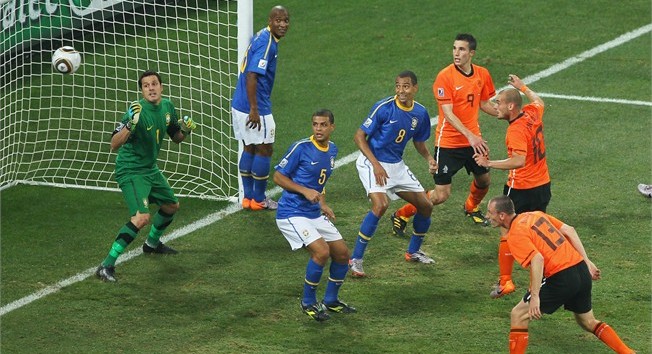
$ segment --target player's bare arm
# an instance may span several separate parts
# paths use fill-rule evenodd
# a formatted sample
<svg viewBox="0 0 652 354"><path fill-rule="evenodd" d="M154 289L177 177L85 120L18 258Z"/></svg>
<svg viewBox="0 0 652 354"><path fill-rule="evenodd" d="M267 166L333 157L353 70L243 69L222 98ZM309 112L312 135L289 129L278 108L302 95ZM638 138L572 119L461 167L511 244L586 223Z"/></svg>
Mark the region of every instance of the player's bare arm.
<svg viewBox="0 0 652 354"><path fill-rule="evenodd" d="M529 89L517 75L511 74L509 76L508 83L515 88L524 93L531 103L536 103L542 106L545 106L543 100L533 91ZM523 88L526 88L524 92Z"/></svg>
<svg viewBox="0 0 652 354"><path fill-rule="evenodd" d="M320 205L322 214L324 214L330 220L334 222L336 219L335 215L332 209L326 202L325 193L322 193L321 198Z"/></svg>
<svg viewBox="0 0 652 354"><path fill-rule="evenodd" d="M525 166L526 160L526 156L514 153L512 157L506 159L500 160L489 160L488 155L481 155L476 153L473 157L478 165L483 167L504 170L508 170L517 169Z"/></svg>
<svg viewBox="0 0 652 354"><path fill-rule="evenodd" d="M474 134L467 128L453 112L453 104L446 104L441 106L443 112L445 120L449 122L453 127L461 133L468 139L469 143L476 153L486 155L489 153L489 148L485 141L481 137Z"/></svg>
<svg viewBox="0 0 652 354"><path fill-rule="evenodd" d="M257 96L257 90L258 74L253 72L248 72L246 78L246 87L247 95L250 107L249 116L247 126L248 128L253 129L257 128L260 132L261 127L260 116L258 111Z"/></svg>
<svg viewBox="0 0 652 354"><path fill-rule="evenodd" d="M354 141L361 152L369 161L372 165L374 173L376 183L381 186L386 185L387 180L389 177L384 169L370 149L367 140L367 135L362 129L358 129L354 136Z"/></svg>
<svg viewBox="0 0 652 354"><path fill-rule="evenodd" d="M430 174L434 174L437 170L438 169L438 165L436 161L430 153L427 147L425 142L417 142L413 141L414 146L417 151L428 163L429 168L429 172Z"/></svg>
<svg viewBox="0 0 652 354"><path fill-rule="evenodd" d="M530 262L530 291L531 297L529 305L529 311L530 319L541 319L540 300L539 296L543 277L544 267L544 259L542 255L537 252L532 258Z"/></svg>
<svg viewBox="0 0 652 354"><path fill-rule="evenodd" d="M496 117L498 114L491 100L485 100L480 102L480 109L487 114Z"/></svg>
<svg viewBox="0 0 652 354"><path fill-rule="evenodd" d="M316 203L320 201L322 194L317 191L313 189L307 188L298 184L293 181L288 177L279 172L275 172L273 178L274 183L286 190L292 192L301 194L308 200L312 203Z"/></svg>
<svg viewBox="0 0 652 354"><path fill-rule="evenodd" d="M574 227L566 224L563 224L559 231L564 235L583 258L589 269L591 276L593 280L599 280L601 277L601 272L589 258L587 254L579 236Z"/></svg>

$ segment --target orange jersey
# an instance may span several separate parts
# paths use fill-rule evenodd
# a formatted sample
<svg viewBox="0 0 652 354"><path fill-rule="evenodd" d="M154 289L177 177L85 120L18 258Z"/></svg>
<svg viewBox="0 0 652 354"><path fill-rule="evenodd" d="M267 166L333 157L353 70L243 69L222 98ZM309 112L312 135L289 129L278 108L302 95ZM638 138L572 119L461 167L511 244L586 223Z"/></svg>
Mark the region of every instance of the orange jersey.
<svg viewBox="0 0 652 354"><path fill-rule="evenodd" d="M512 254L517 261L525 268L529 267L533 256L538 252L544 257L544 276L549 277L563 270L573 266L584 260L580 254L559 230L563 224L561 221L549 215L539 211L518 214L513 221L507 234L507 243Z"/></svg>
<svg viewBox="0 0 652 354"><path fill-rule="evenodd" d="M510 170L507 184L510 188L519 189L531 189L545 184L550 182L550 178L547 163L542 119L544 107L536 103L532 103L522 107L523 114L509 124L506 136L506 143L508 156L512 158L515 153L526 157L525 165L521 168Z"/></svg>
<svg viewBox="0 0 652 354"><path fill-rule="evenodd" d="M441 106L448 104L453 104L453 112L460 120L463 125L476 135L481 136L478 119L480 106L480 102L491 99L495 94L495 88L488 70L482 66L472 65L471 75L466 75L453 64L451 64L439 72L433 85L433 93L439 107L439 114L435 137L435 146L450 148L469 147L470 145L467 138L446 121Z"/></svg>

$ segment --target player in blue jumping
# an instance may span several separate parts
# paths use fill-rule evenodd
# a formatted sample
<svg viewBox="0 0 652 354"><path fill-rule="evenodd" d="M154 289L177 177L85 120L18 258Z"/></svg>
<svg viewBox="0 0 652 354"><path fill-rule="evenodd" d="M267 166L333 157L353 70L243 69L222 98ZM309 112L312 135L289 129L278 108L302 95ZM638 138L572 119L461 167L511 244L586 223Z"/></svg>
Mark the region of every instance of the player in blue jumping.
<svg viewBox="0 0 652 354"><path fill-rule="evenodd" d="M277 62L278 44L281 38L285 36L289 27L289 13L283 6L275 6L270 12L268 20L268 26L260 30L252 39L241 65L237 85L232 98L232 116L234 135L236 139L243 142L244 148L239 163L239 167L244 193L242 204L243 208L252 210L277 209L277 203L265 195L270 169L275 137L275 122L272 113L271 94L274 83Z"/></svg>
<svg viewBox="0 0 652 354"><path fill-rule="evenodd" d="M306 247L310 255L306 270L303 295L301 306L304 313L318 321L324 321L330 317L327 311L343 313L355 313L356 309L339 300L338 293L348 271L349 250L340 233L332 223L336 219L332 210L325 202L325 185L332 172L338 150L335 144L329 140L335 127L333 112L323 109L312 114L312 124L313 136L293 143L277 166L273 179L276 184L284 189L280 199L276 218L277 226L290 244L292 251ZM317 302L316 291L326 264L331 259L328 281L323 301Z"/></svg>
<svg viewBox="0 0 652 354"><path fill-rule="evenodd" d="M413 232L405 257L406 261L434 264L434 260L420 250L424 237L430 226L433 206L420 183L404 162L403 155L407 143L411 138L417 152L428 162L430 174L437 170L437 163L426 147L426 142L430 135L430 118L426 108L414 100L418 88L416 75L411 71L403 71L395 79L395 95L383 99L375 103L366 119L355 134L354 139L361 153L356 163L360 179L372 204L371 209L362 221L350 263L352 275L356 277L366 276L362 266L364 252L375 232L379 221L389 206L389 198L394 199L401 198L416 206L417 212L413 221Z"/></svg>

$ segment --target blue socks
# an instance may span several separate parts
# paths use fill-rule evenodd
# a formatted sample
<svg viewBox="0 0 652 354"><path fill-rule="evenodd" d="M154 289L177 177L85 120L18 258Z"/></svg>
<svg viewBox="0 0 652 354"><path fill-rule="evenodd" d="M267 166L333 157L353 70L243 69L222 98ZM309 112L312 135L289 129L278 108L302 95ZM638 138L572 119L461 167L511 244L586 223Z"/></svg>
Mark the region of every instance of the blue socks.
<svg viewBox="0 0 652 354"><path fill-rule="evenodd" d="M414 217L413 222L413 226L414 232L411 238L407 251L410 254L417 252L420 248L423 241L424 237L428 230L430 226L431 222L431 217L427 217L417 213Z"/></svg>
<svg viewBox="0 0 652 354"><path fill-rule="evenodd" d="M239 164L239 171L241 175L242 182L244 191L244 198L251 199L253 198L254 186L254 180L252 176L252 167L254 159L254 155L247 152L243 152L240 159Z"/></svg>
<svg viewBox="0 0 652 354"><path fill-rule="evenodd" d="M327 286L323 302L329 304L338 301L338 295L339 289L343 283L349 268L348 264L339 264L331 261L329 273L330 272Z"/></svg>
<svg viewBox="0 0 652 354"><path fill-rule="evenodd" d="M261 202L266 199L265 193L267 186L271 164L271 157L267 157L258 155L255 155L251 167L251 174L253 181L253 199L257 202Z"/></svg>
<svg viewBox="0 0 652 354"><path fill-rule="evenodd" d="M304 289L302 301L302 305L311 305L317 303L316 296L316 290L321 278L323 271L324 267L316 263L311 257L308 262L306 269L306 274L304 284Z"/></svg>
<svg viewBox="0 0 652 354"><path fill-rule="evenodd" d="M379 218L370 210L363 220L360 229L358 236L356 240L356 244L353 252L351 258L354 259L362 259L368 243L373 236L378 226Z"/></svg>

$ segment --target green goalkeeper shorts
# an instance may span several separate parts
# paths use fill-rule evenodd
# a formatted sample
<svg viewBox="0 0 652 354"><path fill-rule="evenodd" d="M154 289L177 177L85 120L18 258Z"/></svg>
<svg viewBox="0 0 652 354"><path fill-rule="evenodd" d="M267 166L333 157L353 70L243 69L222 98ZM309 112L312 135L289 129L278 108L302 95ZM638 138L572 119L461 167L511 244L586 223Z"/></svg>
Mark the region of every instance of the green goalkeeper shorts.
<svg viewBox="0 0 652 354"><path fill-rule="evenodd" d="M136 212L145 213L149 213L149 204L152 203L159 205L170 204L176 204L178 200L175 195L167 180L159 170L155 170L147 174L137 174L119 177L117 180L129 209L130 215L135 216Z"/></svg>

